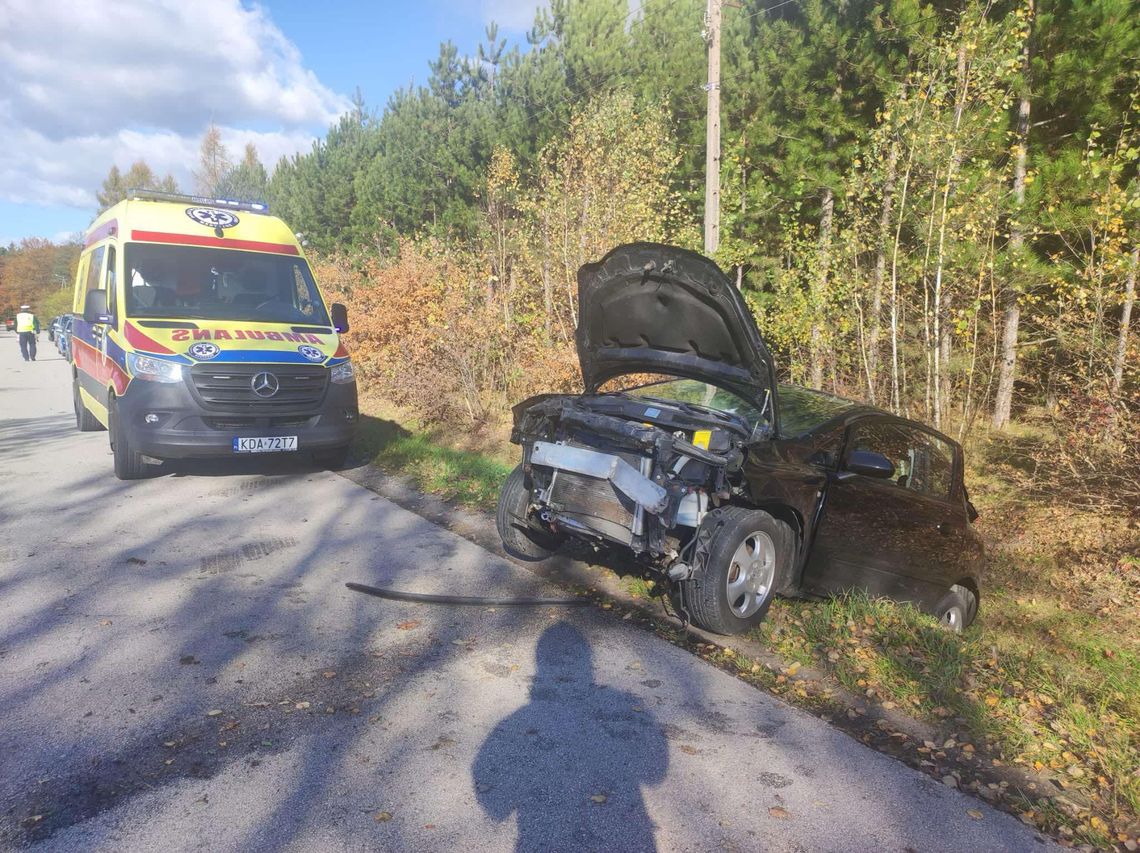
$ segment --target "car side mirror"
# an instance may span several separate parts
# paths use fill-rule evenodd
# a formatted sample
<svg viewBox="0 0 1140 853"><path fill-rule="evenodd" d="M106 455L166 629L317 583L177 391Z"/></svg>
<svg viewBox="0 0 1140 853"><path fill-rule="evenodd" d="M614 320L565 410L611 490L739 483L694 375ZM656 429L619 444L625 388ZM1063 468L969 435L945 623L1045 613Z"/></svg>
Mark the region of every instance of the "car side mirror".
<svg viewBox="0 0 1140 853"><path fill-rule="evenodd" d="M100 324L109 325L114 321L108 310L106 290L92 290L87 293L85 298L83 318L87 322L94 325Z"/></svg>
<svg viewBox="0 0 1140 853"><path fill-rule="evenodd" d="M895 466L885 455L876 452L861 450L854 450L849 454L839 475L840 480L850 479L853 475L860 475L878 479L888 479L894 476Z"/></svg>
<svg viewBox="0 0 1140 853"><path fill-rule="evenodd" d="M333 325L337 333L344 333L349 331L349 324L346 305L340 303L332 303L330 310Z"/></svg>

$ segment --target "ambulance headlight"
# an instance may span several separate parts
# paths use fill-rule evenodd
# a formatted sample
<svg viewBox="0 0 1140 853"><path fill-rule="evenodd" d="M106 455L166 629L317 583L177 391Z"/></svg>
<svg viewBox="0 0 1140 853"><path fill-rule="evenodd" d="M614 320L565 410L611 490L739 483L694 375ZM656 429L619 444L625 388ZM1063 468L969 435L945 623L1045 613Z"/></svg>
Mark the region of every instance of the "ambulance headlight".
<svg viewBox="0 0 1140 853"><path fill-rule="evenodd" d="M182 381L182 364L136 353L127 353L127 363L129 372L136 378L149 381L172 383Z"/></svg>
<svg viewBox="0 0 1140 853"><path fill-rule="evenodd" d="M354 370L351 361L346 361L332 367L330 373L330 378L333 383L342 384L347 384L355 381Z"/></svg>

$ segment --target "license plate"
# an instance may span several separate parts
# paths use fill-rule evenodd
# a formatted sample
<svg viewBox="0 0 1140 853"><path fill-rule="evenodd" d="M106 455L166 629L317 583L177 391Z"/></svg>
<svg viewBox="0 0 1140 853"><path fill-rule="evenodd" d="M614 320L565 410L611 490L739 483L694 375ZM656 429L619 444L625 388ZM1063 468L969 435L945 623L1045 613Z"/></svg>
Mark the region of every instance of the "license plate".
<svg viewBox="0 0 1140 853"><path fill-rule="evenodd" d="M297 436L276 436L274 437L234 437L233 442L233 452L238 453L253 453L297 451Z"/></svg>

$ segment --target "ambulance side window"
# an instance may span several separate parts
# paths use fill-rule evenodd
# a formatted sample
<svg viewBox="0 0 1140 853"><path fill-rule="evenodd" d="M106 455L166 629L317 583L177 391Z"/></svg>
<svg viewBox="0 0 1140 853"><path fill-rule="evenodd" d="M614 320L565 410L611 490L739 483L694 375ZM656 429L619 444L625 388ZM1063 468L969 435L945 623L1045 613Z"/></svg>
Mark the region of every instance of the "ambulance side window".
<svg viewBox="0 0 1140 853"><path fill-rule="evenodd" d="M81 290L77 290L77 305L73 300L73 311L79 314L83 314L87 279L90 257L85 255L81 257L77 272L77 282L83 282L85 287Z"/></svg>
<svg viewBox="0 0 1140 853"><path fill-rule="evenodd" d="M84 291L84 302L86 298L86 293L96 290L102 289L104 283L101 279L103 257L105 253L105 247L99 246L90 256L86 285Z"/></svg>
<svg viewBox="0 0 1140 853"><path fill-rule="evenodd" d="M109 311L111 315L117 317L116 274L116 251L114 246L109 246L107 254L107 260L105 281L105 285L107 292Z"/></svg>

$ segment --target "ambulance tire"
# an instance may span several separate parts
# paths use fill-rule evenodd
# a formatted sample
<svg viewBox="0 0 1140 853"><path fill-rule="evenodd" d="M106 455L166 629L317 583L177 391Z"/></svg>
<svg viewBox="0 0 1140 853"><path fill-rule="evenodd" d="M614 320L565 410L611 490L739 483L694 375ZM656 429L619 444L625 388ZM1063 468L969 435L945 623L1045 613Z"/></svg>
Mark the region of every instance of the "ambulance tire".
<svg viewBox="0 0 1140 853"><path fill-rule="evenodd" d="M114 471L117 478L121 480L133 480L145 478L150 474L150 467L143 460L141 454L131 449L129 442L117 413L117 408L113 397L109 408L110 434L110 440L114 461Z"/></svg>
<svg viewBox="0 0 1140 853"><path fill-rule="evenodd" d="M103 426L97 419L87 408L82 399L79 389L79 385L77 377L73 377L73 403L75 412L77 429L82 432L90 432L102 430Z"/></svg>
<svg viewBox="0 0 1140 853"><path fill-rule="evenodd" d="M314 462L319 466L331 470L339 470L345 467L350 448L346 445L330 449L317 451L313 453Z"/></svg>

